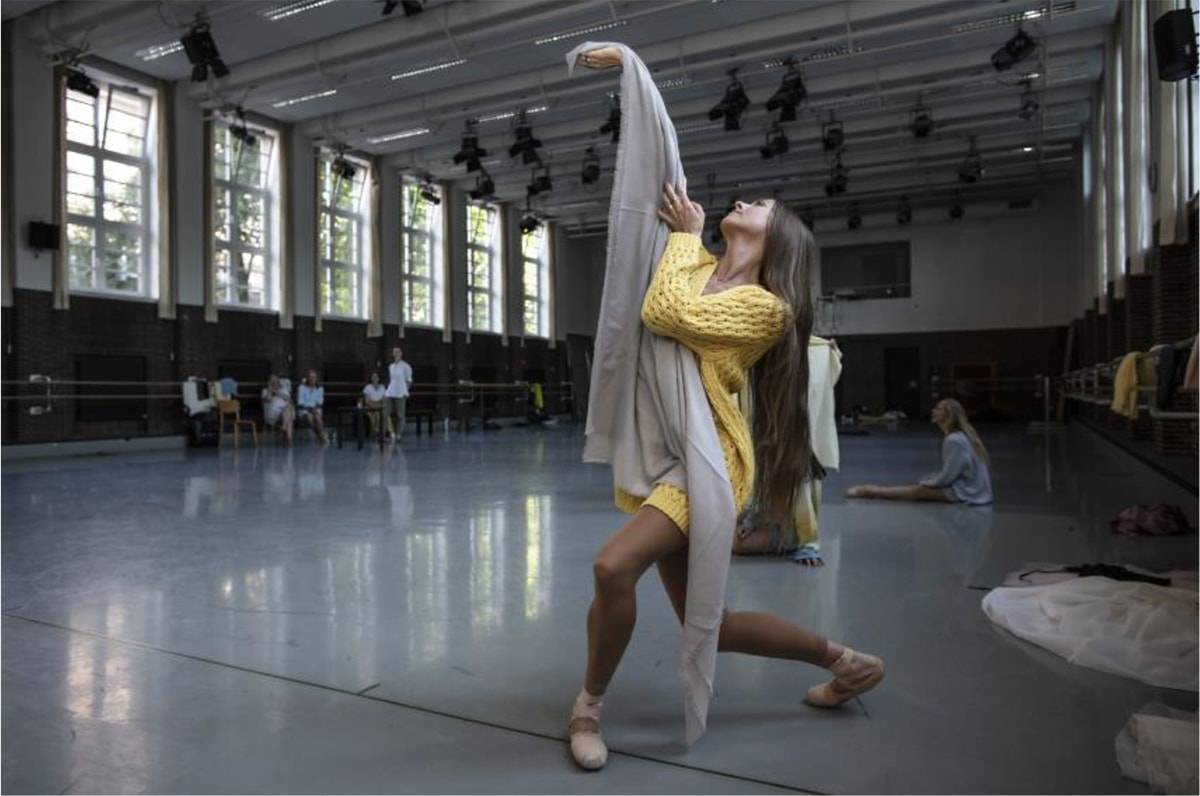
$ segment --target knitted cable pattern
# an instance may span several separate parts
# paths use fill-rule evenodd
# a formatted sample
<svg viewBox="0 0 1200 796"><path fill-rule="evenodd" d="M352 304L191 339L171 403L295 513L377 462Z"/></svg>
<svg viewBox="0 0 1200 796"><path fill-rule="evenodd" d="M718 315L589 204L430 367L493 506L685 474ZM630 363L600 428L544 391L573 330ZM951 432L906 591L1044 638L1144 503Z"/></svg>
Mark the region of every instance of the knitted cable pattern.
<svg viewBox="0 0 1200 796"><path fill-rule="evenodd" d="M641 317L647 330L679 341L697 356L702 383L712 412L738 512L744 508L754 479L754 457L749 428L738 406L736 396L745 387L745 373L780 338L788 320L788 306L777 297L758 285L743 285L713 294L701 294L716 266L716 259L705 249L698 235L672 232L643 303ZM671 518L686 534L688 527L688 499L685 491L671 484L659 483L647 498L615 490L616 506L630 515L644 505L654 506Z"/></svg>

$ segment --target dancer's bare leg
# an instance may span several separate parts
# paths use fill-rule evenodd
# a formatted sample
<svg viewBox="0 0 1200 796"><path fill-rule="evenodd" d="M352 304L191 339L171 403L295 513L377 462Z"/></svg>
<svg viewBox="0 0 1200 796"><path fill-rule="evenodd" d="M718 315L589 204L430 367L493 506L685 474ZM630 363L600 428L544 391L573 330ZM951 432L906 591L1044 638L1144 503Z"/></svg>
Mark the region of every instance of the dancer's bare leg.
<svg viewBox="0 0 1200 796"><path fill-rule="evenodd" d="M676 551L686 550L687 538L667 516L657 509L648 507L642 509L605 544L594 563L595 595L588 614L588 660L584 688L576 698L568 725L572 754L581 767L594 770L603 766L607 759L607 749L600 733L600 716L602 698L626 648L636 622L636 584L641 575L655 562Z"/></svg>
<svg viewBox="0 0 1200 796"><path fill-rule="evenodd" d="M883 677L882 661L872 656L847 650L845 646L796 625L776 615L762 612L739 611L726 613L720 629L718 651L735 652L767 657L797 660L835 670L836 679L817 688L825 689L838 699L847 694L859 693L876 684ZM687 549L668 555L658 562L659 573L679 620L683 622L687 588Z"/></svg>
<svg viewBox="0 0 1200 796"><path fill-rule="evenodd" d="M865 485L851 486L845 493L847 497L858 498L912 501L950 502L941 489L916 484L901 486L885 486Z"/></svg>

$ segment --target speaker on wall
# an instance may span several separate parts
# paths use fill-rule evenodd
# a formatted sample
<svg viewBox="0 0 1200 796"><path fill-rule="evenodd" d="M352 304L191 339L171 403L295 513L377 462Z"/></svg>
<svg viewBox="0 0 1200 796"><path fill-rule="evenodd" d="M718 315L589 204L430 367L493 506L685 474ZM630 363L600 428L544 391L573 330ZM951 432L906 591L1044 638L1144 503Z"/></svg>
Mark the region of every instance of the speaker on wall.
<svg viewBox="0 0 1200 796"><path fill-rule="evenodd" d="M60 244L60 229L58 225L37 221L30 221L28 227L29 246L34 249L45 251L58 251Z"/></svg>
<svg viewBox="0 0 1200 796"><path fill-rule="evenodd" d="M1192 12L1188 7L1167 12L1158 18L1153 25L1153 34L1157 67L1160 80L1173 82L1196 76L1198 63L1195 27Z"/></svg>

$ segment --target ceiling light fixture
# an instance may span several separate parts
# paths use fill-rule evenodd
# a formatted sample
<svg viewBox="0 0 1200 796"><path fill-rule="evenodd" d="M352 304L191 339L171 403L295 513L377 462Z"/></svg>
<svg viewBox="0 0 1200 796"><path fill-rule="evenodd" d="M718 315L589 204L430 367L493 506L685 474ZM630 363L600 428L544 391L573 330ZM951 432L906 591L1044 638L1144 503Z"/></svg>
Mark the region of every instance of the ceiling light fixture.
<svg viewBox="0 0 1200 796"><path fill-rule="evenodd" d="M912 212L907 196L902 195L900 198L901 202L901 206L897 214L897 223L903 226L911 223L912 217Z"/></svg>
<svg viewBox="0 0 1200 796"><path fill-rule="evenodd" d="M475 187L467 192L471 199L477 201L494 197L495 189L494 182L489 174L481 168L480 173L476 178Z"/></svg>
<svg viewBox="0 0 1200 796"><path fill-rule="evenodd" d="M933 131L935 125L931 110L919 105L910 114L909 128L915 138L927 138Z"/></svg>
<svg viewBox="0 0 1200 796"><path fill-rule="evenodd" d="M182 51L184 48L182 43L177 40L173 41L149 46L136 51L135 55L144 61L150 61Z"/></svg>
<svg viewBox="0 0 1200 796"><path fill-rule="evenodd" d="M595 183L599 180L600 174L600 163L594 147L588 147L586 151L581 173L581 182L585 185L590 185Z"/></svg>
<svg viewBox="0 0 1200 796"><path fill-rule="evenodd" d="M336 0L297 0L293 2L275 5L261 11L260 15L272 22L277 21L327 5Z"/></svg>
<svg viewBox="0 0 1200 796"><path fill-rule="evenodd" d="M390 76L392 80L397 80L409 78L447 69L465 64L468 60L460 58L410 70Z"/></svg>
<svg viewBox="0 0 1200 796"><path fill-rule="evenodd" d="M832 119L822 126L822 144L825 151L830 152L838 152L843 148L845 140L845 135L842 123Z"/></svg>
<svg viewBox="0 0 1200 796"><path fill-rule="evenodd" d="M968 33L998 27L1003 27L1024 21L1032 21L1039 20L1048 15L1059 16L1076 11L1076 3L1072 0L1055 3L1039 9L1034 9L1006 14L972 22L963 23L953 26L952 30L956 33Z"/></svg>
<svg viewBox="0 0 1200 796"><path fill-rule="evenodd" d="M97 98L99 94L99 88L96 83L89 78L87 74L80 69L74 68L68 68L66 71L66 86L70 90L85 94L94 98Z"/></svg>
<svg viewBox="0 0 1200 796"><path fill-rule="evenodd" d="M848 170L843 164L840 152L835 158L831 166L830 178L824 186L825 194L831 197L845 193L848 187Z"/></svg>
<svg viewBox="0 0 1200 796"><path fill-rule="evenodd" d="M708 113L708 118L713 121L723 118L725 131L733 131L740 130L740 117L750 103L742 85L737 79L737 69L733 69L728 72L731 81L727 87L724 96Z"/></svg>
<svg viewBox="0 0 1200 796"><path fill-rule="evenodd" d="M949 216L952 221L960 221L964 215L964 207L957 199L951 206L949 210Z"/></svg>
<svg viewBox="0 0 1200 796"><path fill-rule="evenodd" d="M214 78L223 78L229 74L229 70L222 60L207 23L198 21L180 41L192 66L191 81L202 82L206 80L210 69Z"/></svg>
<svg viewBox="0 0 1200 796"><path fill-rule="evenodd" d="M806 98L807 92L801 74L797 68L795 59L790 56L784 60L787 70L781 85L765 104L768 112L780 111L779 121L796 121L796 107Z"/></svg>
<svg viewBox="0 0 1200 796"><path fill-rule="evenodd" d="M440 205L441 201L441 197L440 193L429 175L424 175L419 182L419 192L421 197L427 201L435 205Z"/></svg>
<svg viewBox="0 0 1200 796"><path fill-rule="evenodd" d="M621 122L621 114L619 98L616 94L609 94L610 106L608 117L604 123L599 129L599 133L603 135L611 135L611 142L615 143L619 141Z"/></svg>
<svg viewBox="0 0 1200 796"><path fill-rule="evenodd" d="M655 84L660 91L671 90L689 85L691 81L685 77L669 79Z"/></svg>
<svg viewBox="0 0 1200 796"><path fill-rule="evenodd" d="M523 164L540 163L541 159L536 150L542 146L541 141L533 136L532 127L528 124L525 111L520 111L517 115L515 126L515 140L509 150L509 157L514 158L521 155Z"/></svg>
<svg viewBox="0 0 1200 796"><path fill-rule="evenodd" d="M760 148L760 155L764 160L783 155L788 152L789 146L789 142L784 132L777 122L772 124L766 135L766 142L764 146Z"/></svg>
<svg viewBox="0 0 1200 796"><path fill-rule="evenodd" d="M366 140L368 144L380 144L409 138L430 133L430 128L419 127L400 131L393 133L369 137Z"/></svg>
<svg viewBox="0 0 1200 796"><path fill-rule="evenodd" d="M1037 99L1036 95L1031 89L1028 81L1023 81L1024 90L1021 96L1021 106L1018 115L1022 120L1029 121L1033 120L1037 115L1040 109L1040 104Z"/></svg>
<svg viewBox="0 0 1200 796"><path fill-rule="evenodd" d="M849 214L847 218L847 228L850 230L856 230L860 228L862 224L862 217L859 211L857 202L852 202L849 208Z"/></svg>
<svg viewBox="0 0 1200 796"><path fill-rule="evenodd" d="M509 111L500 113L481 116L476 119L480 122L487 122L510 119L522 111ZM541 105L524 109L523 113L530 114L543 112L548 110L548 106Z"/></svg>
<svg viewBox="0 0 1200 796"><path fill-rule="evenodd" d="M995 51L991 57L992 66L998 71L1007 71L1037 50L1037 42L1022 30L1018 29L1015 35L1000 48Z"/></svg>
<svg viewBox="0 0 1200 796"><path fill-rule="evenodd" d="M958 178L961 182L968 183L978 182L982 178L984 171L981 157L977 149L976 139L973 135L970 139L969 149L967 156L958 171Z"/></svg>
<svg viewBox="0 0 1200 796"><path fill-rule="evenodd" d="M482 170L480 160L487 155L487 150L480 147L478 143L477 123L476 119L468 119L464 126L464 131L459 150L453 157L453 161L456 165L466 163L468 173Z"/></svg>
<svg viewBox="0 0 1200 796"><path fill-rule="evenodd" d="M568 39L575 38L597 32L608 30L626 25L628 21L623 19L610 21L564 31L535 39L535 45L542 45L554 43Z"/></svg>
<svg viewBox="0 0 1200 796"><path fill-rule="evenodd" d="M329 89L324 91L314 93L303 96L272 103L272 107L277 108L287 107L305 102L330 96L337 94L337 89Z"/></svg>
<svg viewBox="0 0 1200 796"><path fill-rule="evenodd" d="M527 196L531 196L552 191L553 188L550 174L549 165L545 166L543 174L539 175L536 172L536 168L531 174L531 181L527 186Z"/></svg>

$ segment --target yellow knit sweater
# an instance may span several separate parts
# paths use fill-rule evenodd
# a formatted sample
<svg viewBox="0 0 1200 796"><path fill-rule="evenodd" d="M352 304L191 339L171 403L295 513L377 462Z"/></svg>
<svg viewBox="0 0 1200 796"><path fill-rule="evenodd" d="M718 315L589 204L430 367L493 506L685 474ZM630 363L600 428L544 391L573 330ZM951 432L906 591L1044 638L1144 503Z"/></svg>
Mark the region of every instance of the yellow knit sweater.
<svg viewBox="0 0 1200 796"><path fill-rule="evenodd" d="M744 388L746 371L780 338L790 315L786 303L759 285L745 285L706 295L702 294L716 266L716 259L705 249L699 236L672 232L644 301L640 317L651 332L677 340L696 354L702 382L710 406L739 513L745 505L754 479L754 454L749 430L735 397ZM688 499L685 491L670 484L658 483L649 496L635 496L616 489L616 506L630 515L646 504L662 510L685 534L688 529Z"/></svg>

